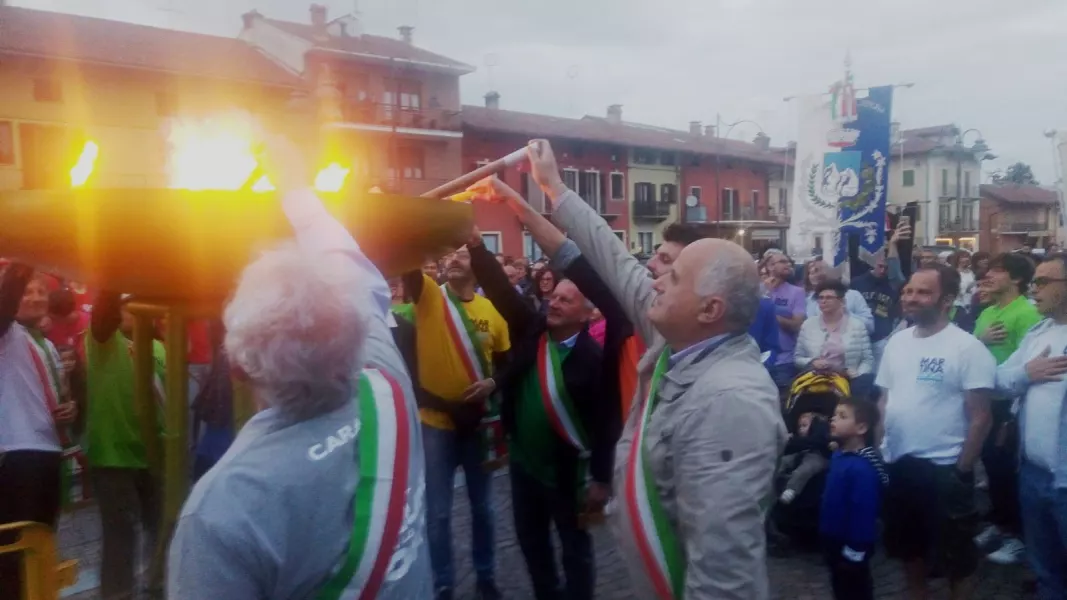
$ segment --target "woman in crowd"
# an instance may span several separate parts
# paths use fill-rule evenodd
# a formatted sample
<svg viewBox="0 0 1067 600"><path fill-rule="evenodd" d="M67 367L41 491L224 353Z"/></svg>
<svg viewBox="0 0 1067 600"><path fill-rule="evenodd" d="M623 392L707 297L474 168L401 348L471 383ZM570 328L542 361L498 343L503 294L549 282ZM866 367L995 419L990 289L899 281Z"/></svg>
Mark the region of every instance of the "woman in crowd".
<svg viewBox="0 0 1067 600"><path fill-rule="evenodd" d="M869 393L872 379L873 357L869 336L863 322L846 311L844 298L848 290L841 281L827 280L815 286L814 293L820 312L819 317L806 319L799 334L795 355L795 362L798 369L803 370L811 369L837 371L848 376L852 382L853 397L866 397Z"/></svg>
<svg viewBox="0 0 1067 600"><path fill-rule="evenodd" d="M547 300L551 295L561 278L559 274L550 267L546 267L537 272L534 286L532 291L536 307L541 314L546 314L548 309L548 304Z"/></svg>

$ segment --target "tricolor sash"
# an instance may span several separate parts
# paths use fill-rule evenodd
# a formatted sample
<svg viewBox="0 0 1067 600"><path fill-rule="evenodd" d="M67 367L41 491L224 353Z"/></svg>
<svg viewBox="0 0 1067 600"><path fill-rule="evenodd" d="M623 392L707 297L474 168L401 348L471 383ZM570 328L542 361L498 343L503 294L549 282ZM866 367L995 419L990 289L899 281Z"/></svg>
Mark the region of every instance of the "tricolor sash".
<svg viewBox="0 0 1067 600"><path fill-rule="evenodd" d="M558 345L551 340L546 331L539 340L537 358L537 367L543 407L555 432L579 452L576 470L576 481L577 505L582 511L589 475L590 441L577 412L573 401L566 388L562 372L562 362L559 356Z"/></svg>
<svg viewBox="0 0 1067 600"><path fill-rule="evenodd" d="M490 376L491 368L487 362L475 328L461 302L445 284L440 286L444 316L449 336L472 384L483 380ZM491 471L498 469L507 462L507 452L505 438L500 415L500 401L495 395L486 400L485 413L479 425L482 445L484 470Z"/></svg>
<svg viewBox="0 0 1067 600"><path fill-rule="evenodd" d="M358 399L360 410L359 454L358 459L359 478L354 499L354 521L348 547L341 566L316 596L316 600L369 600L377 597L382 587L401 532L407 499L411 450L412 423L402 390L397 381L383 371L367 367L360 375L358 385Z"/></svg>
<svg viewBox="0 0 1067 600"><path fill-rule="evenodd" d="M557 344L551 341L547 332L542 334L538 345L537 366L543 406L556 433L582 454L586 456L589 452L589 441L564 382Z"/></svg>
<svg viewBox="0 0 1067 600"><path fill-rule="evenodd" d="M88 469L87 460L81 447L73 441L68 427L56 424L55 428L62 448L61 479L61 504L65 507L90 498L90 486L88 480ZM62 388L59 371L43 337L39 338L27 330L29 351L34 363L35 369L40 380L49 412L54 413L60 406L59 400Z"/></svg>
<svg viewBox="0 0 1067 600"><path fill-rule="evenodd" d="M445 284L440 286L446 324L451 340L463 364L472 384L485 379L489 376L490 370L479 342L476 330L460 301Z"/></svg>
<svg viewBox="0 0 1067 600"><path fill-rule="evenodd" d="M686 563L684 549L668 519L656 486L645 444L648 422L656 404L658 386L663 375L668 370L669 351L666 347L657 360L640 413L640 418L629 452L624 493L629 521L643 565L659 600L679 600L683 597Z"/></svg>

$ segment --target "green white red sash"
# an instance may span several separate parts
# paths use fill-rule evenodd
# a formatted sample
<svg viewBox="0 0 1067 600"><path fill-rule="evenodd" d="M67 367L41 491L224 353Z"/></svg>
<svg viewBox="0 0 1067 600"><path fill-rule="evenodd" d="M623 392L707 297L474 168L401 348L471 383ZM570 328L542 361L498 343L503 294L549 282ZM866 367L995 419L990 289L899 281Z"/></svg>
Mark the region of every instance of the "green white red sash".
<svg viewBox="0 0 1067 600"><path fill-rule="evenodd" d="M55 428L62 448L61 487L61 501L64 506L90 498L90 486L88 480L88 469L87 460L81 447L72 440L68 427L56 424ZM54 413L59 407L59 397L61 389L60 376L52 354L43 338L39 339L31 332L27 331L29 351L42 386L47 407L50 413ZM72 491L76 486L80 491L75 499Z"/></svg>
<svg viewBox="0 0 1067 600"><path fill-rule="evenodd" d="M686 563L683 547L679 541L662 504L650 465L650 459L645 445L648 423L656 403L656 392L663 375L668 369L669 351L665 348L658 359L641 409L640 418L629 453L624 493L627 517L643 564L659 600L679 600L683 597Z"/></svg>
<svg viewBox="0 0 1067 600"><path fill-rule="evenodd" d="M379 369L367 368L361 373L358 384L360 419L358 458L359 479L354 500L354 522L346 554L340 568L317 595L315 600L369 600L377 597L381 589L399 538L407 501L413 423L401 387L395 379Z"/></svg>
<svg viewBox="0 0 1067 600"><path fill-rule="evenodd" d="M474 327L460 301L445 284L440 287L446 325L451 339L458 355L463 363L466 371L472 383L484 380L489 375L490 369L485 363L485 358Z"/></svg>
<svg viewBox="0 0 1067 600"><path fill-rule="evenodd" d="M574 404L565 387L557 344L551 341L547 332L542 335L538 345L537 366L543 406L556 433L582 454L589 454L589 441L576 411Z"/></svg>

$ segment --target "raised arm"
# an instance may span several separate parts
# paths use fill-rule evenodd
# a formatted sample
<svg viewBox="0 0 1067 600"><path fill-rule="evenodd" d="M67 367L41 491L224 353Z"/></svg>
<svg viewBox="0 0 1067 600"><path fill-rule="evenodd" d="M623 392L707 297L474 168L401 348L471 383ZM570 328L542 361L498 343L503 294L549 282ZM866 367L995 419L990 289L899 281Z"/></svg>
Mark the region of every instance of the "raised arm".
<svg viewBox="0 0 1067 600"><path fill-rule="evenodd" d="M516 289L512 286L502 268L493 255L481 242L480 233L476 233L468 244L471 256L471 268L476 279L481 286L486 298L490 301L507 323L511 338L520 338L540 316L522 298Z"/></svg>
<svg viewBox="0 0 1067 600"><path fill-rule="evenodd" d="M546 140L536 140L529 146L530 158L534 177L553 203L553 218L576 244L583 255L612 293L646 344L651 345L656 333L647 316L647 311L655 295L648 271L629 252L624 244L612 231L607 222L576 194L563 184L552 149Z"/></svg>
<svg viewBox="0 0 1067 600"><path fill-rule="evenodd" d="M7 266L0 281L0 337L6 335L16 318L26 288L33 276L33 268L17 263L12 263Z"/></svg>
<svg viewBox="0 0 1067 600"><path fill-rule="evenodd" d="M122 321L121 310L121 294L105 290L98 293L93 305L90 327L93 340L99 343L104 343L111 339L120 326Z"/></svg>
<svg viewBox="0 0 1067 600"><path fill-rule="evenodd" d="M569 240L558 227L527 203L513 188L496 178L488 178L470 188L480 196L488 197L491 201L504 203L513 211L537 244L552 260L552 264L577 286L584 296L600 310L606 321L620 323L627 320L625 312L610 290L599 277L573 241Z"/></svg>

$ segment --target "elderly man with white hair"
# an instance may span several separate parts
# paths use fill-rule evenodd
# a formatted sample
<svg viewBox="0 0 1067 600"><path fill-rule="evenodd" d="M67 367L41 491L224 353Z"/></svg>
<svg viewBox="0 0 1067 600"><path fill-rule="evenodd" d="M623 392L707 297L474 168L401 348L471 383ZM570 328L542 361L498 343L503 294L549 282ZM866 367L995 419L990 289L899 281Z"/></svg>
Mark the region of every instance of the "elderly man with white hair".
<svg viewBox="0 0 1067 600"><path fill-rule="evenodd" d="M268 252L246 268L225 313L225 349L234 368L251 384L260 411L246 424L220 462L197 483L183 510L170 550L168 597L172 600L224 600L377 598L402 600L432 597L432 580L425 536L424 461L411 381L390 331L390 287L346 230L326 210L305 182L298 155L290 148L285 161L277 161L289 174L277 183L284 210L296 233L296 241Z"/></svg>
<svg viewBox="0 0 1067 600"><path fill-rule="evenodd" d="M639 365L640 385L616 453L614 530L630 568L637 598L674 599L758 600L768 598L764 525L776 464L786 439L776 387L761 362L759 350L747 332L759 306L760 284L755 265L744 248L721 239L702 239L684 247L673 264L654 281L605 222L587 203L563 184L553 151L545 139L531 142L529 152L534 178L552 201L554 220L565 230L621 304L649 349Z"/></svg>

